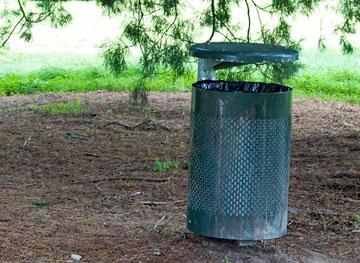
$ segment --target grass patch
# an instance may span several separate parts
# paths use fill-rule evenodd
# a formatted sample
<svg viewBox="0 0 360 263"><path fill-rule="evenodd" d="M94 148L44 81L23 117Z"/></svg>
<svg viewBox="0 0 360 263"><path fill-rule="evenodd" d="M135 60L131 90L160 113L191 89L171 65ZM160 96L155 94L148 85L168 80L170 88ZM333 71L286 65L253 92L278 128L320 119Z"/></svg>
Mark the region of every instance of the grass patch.
<svg viewBox="0 0 360 263"><path fill-rule="evenodd" d="M86 92L102 90L107 91L132 91L140 74L139 68L133 65L117 76L113 75L101 65L101 60L90 56L87 60L84 55L76 61L76 55L55 55L56 60L49 55L44 54L28 55L23 55L16 53L11 55L5 52L0 53L0 58L4 66L0 71L0 96L49 92ZM339 55L329 51L321 53L317 52L309 52L301 55L302 61L306 66L284 84L294 87L294 97L312 97L329 100L334 100L360 104L360 76L358 54L350 56ZM174 92L191 90L191 85L196 79L196 67L194 64L194 70L180 77L173 72L168 71L157 75L147 81L146 85L149 91ZM249 80L260 80L253 76L249 76ZM32 63L36 66L31 67ZM10 63L12 58L14 62Z"/></svg>
<svg viewBox="0 0 360 263"><path fill-rule="evenodd" d="M307 72L301 73L301 72L286 82L286 84L294 88L294 92L295 96L308 96L322 99L331 100L337 100L344 101L356 104L360 104L360 74L353 72L343 70L335 71L328 71L322 72L315 72L313 75Z"/></svg>
<svg viewBox="0 0 360 263"><path fill-rule="evenodd" d="M158 158L156 158L154 162L154 166L153 169L155 172L164 173L172 169L177 169L179 165L180 164L176 161L172 161L168 158L167 158L163 161Z"/></svg>
<svg viewBox="0 0 360 263"><path fill-rule="evenodd" d="M360 212L356 214L355 214L352 219L353 222L357 224L360 224Z"/></svg>
<svg viewBox="0 0 360 263"><path fill-rule="evenodd" d="M49 200L37 199L32 199L31 202L32 205L40 208L51 207L52 205L52 204Z"/></svg>
<svg viewBox="0 0 360 263"><path fill-rule="evenodd" d="M86 92L102 90L109 91L131 91L140 75L139 69L134 66L126 70L119 76L114 75L102 68L89 68L78 70L65 70L58 68L50 68L28 73L6 75L0 78L0 96L6 96L24 94L31 94L49 92L59 93L64 92ZM160 74L152 79L148 80L146 84L149 91L186 91L190 89L192 81L196 78L194 74L190 73L184 76L178 77L174 74L170 72L168 73Z"/></svg>
<svg viewBox="0 0 360 263"><path fill-rule="evenodd" d="M79 100L78 100L74 102L64 103L49 103L42 105L32 105L31 107L33 110L41 112L46 114L49 115L68 114L79 115L85 112L86 112L86 108L84 104Z"/></svg>
<svg viewBox="0 0 360 263"><path fill-rule="evenodd" d="M0 79L0 96L4 96L24 94L31 94L47 92L61 93L64 92L86 92L102 90L109 91L132 91L141 72L134 66L124 71L121 75L115 76L109 72L102 68L90 68L78 70L66 70L58 68L50 68L30 73L16 74L6 75ZM348 102L356 104L360 104L360 74L345 70L329 71L317 71L311 72L305 71L301 71L292 78L285 82L285 84L293 87L295 97L307 96L329 100L336 100ZM180 77L172 72L163 73L148 80L146 84L149 91L172 92L187 91L191 91L191 84L196 80L196 72L194 71Z"/></svg>

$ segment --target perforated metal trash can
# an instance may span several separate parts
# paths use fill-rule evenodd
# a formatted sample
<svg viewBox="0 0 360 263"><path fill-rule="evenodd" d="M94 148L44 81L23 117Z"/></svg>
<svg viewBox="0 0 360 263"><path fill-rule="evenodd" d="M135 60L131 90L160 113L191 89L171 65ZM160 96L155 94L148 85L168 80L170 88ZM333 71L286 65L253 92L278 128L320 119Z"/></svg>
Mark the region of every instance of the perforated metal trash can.
<svg viewBox="0 0 360 263"><path fill-rule="evenodd" d="M187 228L197 234L212 237L248 241L270 239L280 237L286 234L287 228L290 143L291 117L291 88L275 84L242 82L214 81L206 80L193 83L191 113L190 159L190 173L188 187Z"/></svg>

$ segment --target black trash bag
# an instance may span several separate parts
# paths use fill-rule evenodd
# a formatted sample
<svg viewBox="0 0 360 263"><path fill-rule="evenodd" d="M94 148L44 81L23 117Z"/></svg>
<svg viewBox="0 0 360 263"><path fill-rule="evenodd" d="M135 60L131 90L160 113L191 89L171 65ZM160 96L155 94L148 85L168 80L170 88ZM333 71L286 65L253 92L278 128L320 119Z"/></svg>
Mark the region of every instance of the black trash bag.
<svg viewBox="0 0 360 263"><path fill-rule="evenodd" d="M227 92L232 92L255 93L273 93L288 92L292 90L291 88L279 84L269 83L255 82L233 81L229 81L215 80L217 81L209 80L205 80L203 81L199 81L193 84L194 87L206 90L222 91Z"/></svg>

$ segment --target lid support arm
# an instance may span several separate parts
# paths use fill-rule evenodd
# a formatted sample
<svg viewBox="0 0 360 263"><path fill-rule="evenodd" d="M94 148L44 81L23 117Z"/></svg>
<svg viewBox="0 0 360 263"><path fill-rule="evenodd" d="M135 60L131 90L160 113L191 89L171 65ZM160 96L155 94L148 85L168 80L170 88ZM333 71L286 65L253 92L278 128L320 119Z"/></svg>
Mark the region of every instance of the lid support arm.
<svg viewBox="0 0 360 263"><path fill-rule="evenodd" d="M244 65L247 63L231 62L227 62L223 60L214 60L210 59L198 58L198 81L205 80L216 80L216 70L221 69L229 68L242 65Z"/></svg>
<svg viewBox="0 0 360 263"><path fill-rule="evenodd" d="M219 62L208 59L204 59L200 58L198 60L198 79L199 81L204 80L216 80L216 75L214 66L218 64L218 63Z"/></svg>

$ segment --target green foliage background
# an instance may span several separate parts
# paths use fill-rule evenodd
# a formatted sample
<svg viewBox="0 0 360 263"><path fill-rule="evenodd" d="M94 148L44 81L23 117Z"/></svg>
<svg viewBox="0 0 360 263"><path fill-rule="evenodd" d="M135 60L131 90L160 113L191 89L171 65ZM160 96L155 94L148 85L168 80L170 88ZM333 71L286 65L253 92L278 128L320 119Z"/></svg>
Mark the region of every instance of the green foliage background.
<svg viewBox="0 0 360 263"><path fill-rule="evenodd" d="M287 46L301 50L301 44L292 39L289 19L299 14L310 14L323 0L203 0L203 10L194 16L185 15L182 0L94 0L108 15L123 16L127 18L122 32L114 42L102 44L105 65L114 75L110 75L108 71L97 68L78 69L74 72L56 68L51 68L28 74L9 74L0 80L0 94L5 95L46 91L78 91L104 89L109 90L127 90L135 87L134 98L145 101L145 90L184 90L194 78L194 66L187 50L195 42L197 31L204 30L209 33L207 41L220 38L226 41L257 42ZM218 76L228 79L244 79L282 82L300 87L308 95L316 91L326 97L338 96L338 90L342 91L347 101L355 101L358 93L358 77L351 72L318 72L317 77L304 71L296 75L292 75L300 68L287 65L274 65L270 67L258 65L241 67L235 70L221 72ZM28 41L33 37L32 30L34 25L49 20L54 27L66 26L73 18L64 6L65 0L3 0L4 8L0 16L0 46L5 46L13 33L19 33L21 38ZM342 21L334 29L339 39L339 43L344 53L354 52L354 48L349 40L349 36L355 34L360 20L360 1L348 0L338 0L336 9L342 16ZM139 67L129 66L126 58L133 47L141 51ZM247 22L240 24L232 15L231 9L239 6L242 13L236 15L248 18ZM272 15L277 25L272 27L262 22L262 17L266 14ZM333 79L348 79L345 85L334 84ZM255 21L261 25L259 34L253 33ZM325 48L324 40L319 35L319 48Z"/></svg>
<svg viewBox="0 0 360 263"><path fill-rule="evenodd" d="M6 52L0 52L1 59L5 64L0 69L0 96L24 94L35 94L41 92L83 92L104 90L109 91L123 91L132 92L141 74L141 69L135 65L130 65L118 75L114 75L102 65L102 59L97 56L73 54L29 54ZM308 96L330 100L337 100L360 104L360 85L359 52L349 55L342 55L332 50L324 51L305 51L300 54L301 62L307 66L302 68L284 83L294 88L295 97ZM191 85L196 79L196 64L192 64L191 70L180 76L176 72L165 70L160 74L155 74L147 79L145 83L148 91L167 92L190 92ZM244 76L244 80L264 81L262 74L255 72Z"/></svg>

